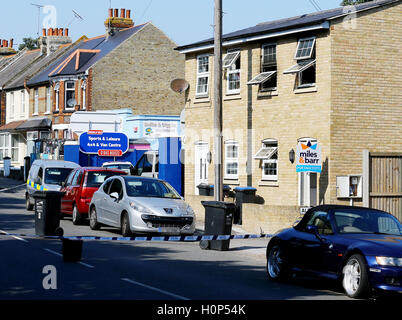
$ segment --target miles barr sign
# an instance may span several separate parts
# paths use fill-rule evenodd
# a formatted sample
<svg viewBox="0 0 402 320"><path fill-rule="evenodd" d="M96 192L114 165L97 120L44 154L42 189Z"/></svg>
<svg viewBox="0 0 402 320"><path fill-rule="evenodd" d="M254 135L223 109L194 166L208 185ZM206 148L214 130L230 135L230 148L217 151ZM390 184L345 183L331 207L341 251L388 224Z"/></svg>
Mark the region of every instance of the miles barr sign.
<svg viewBox="0 0 402 320"><path fill-rule="evenodd" d="M321 173L322 166L321 153L321 148L317 141L306 140L308 141L300 141L297 146L296 163L296 172L314 172Z"/></svg>
<svg viewBox="0 0 402 320"><path fill-rule="evenodd" d="M118 132L104 132L100 130L91 130L80 135L79 141L80 147L80 151L87 154L96 154L100 156L113 156L111 157L121 156L126 153L129 147L129 140L126 134Z"/></svg>

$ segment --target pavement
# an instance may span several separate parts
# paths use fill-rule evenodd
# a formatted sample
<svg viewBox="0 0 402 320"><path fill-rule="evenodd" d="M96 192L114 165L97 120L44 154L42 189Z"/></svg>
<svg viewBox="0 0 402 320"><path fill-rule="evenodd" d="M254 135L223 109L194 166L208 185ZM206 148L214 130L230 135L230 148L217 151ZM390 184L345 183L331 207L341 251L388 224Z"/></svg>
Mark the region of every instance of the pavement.
<svg viewBox="0 0 402 320"><path fill-rule="evenodd" d="M15 192L17 190L13 190L15 189L19 190L24 188L25 186L25 182L21 180L17 180L4 177L0 177L0 192L7 192L11 191Z"/></svg>

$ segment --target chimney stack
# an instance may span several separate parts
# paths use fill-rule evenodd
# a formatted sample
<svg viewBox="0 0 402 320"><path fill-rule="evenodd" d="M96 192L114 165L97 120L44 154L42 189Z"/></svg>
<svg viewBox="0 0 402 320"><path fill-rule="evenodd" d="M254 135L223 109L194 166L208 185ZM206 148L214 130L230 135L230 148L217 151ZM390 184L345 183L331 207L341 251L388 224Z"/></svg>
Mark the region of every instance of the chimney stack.
<svg viewBox="0 0 402 320"><path fill-rule="evenodd" d="M107 36L108 37L114 33L116 31L118 31L129 28L134 26L134 22L131 18L131 11L130 9L126 9L124 8L120 9L120 17L119 14L119 9L114 9L110 8L112 9L108 9L108 17L105 22L104 24L106 28Z"/></svg>
<svg viewBox="0 0 402 320"><path fill-rule="evenodd" d="M41 49L42 54L48 55L55 51L62 45L72 43L72 39L68 36L68 28L50 28L46 29L42 29L42 35L39 39L39 46Z"/></svg>

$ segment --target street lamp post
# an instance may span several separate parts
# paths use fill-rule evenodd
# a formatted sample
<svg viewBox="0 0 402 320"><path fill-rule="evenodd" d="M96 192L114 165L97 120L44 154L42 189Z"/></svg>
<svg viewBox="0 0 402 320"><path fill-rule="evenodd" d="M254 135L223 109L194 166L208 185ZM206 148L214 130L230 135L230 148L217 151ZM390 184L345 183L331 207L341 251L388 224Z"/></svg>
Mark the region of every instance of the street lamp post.
<svg viewBox="0 0 402 320"><path fill-rule="evenodd" d="M222 158L222 147L223 143L222 130L222 0L215 0L214 25L214 83L215 81L214 90L214 136L215 156L214 160L215 176L215 180L214 193L216 201L223 201L223 181Z"/></svg>

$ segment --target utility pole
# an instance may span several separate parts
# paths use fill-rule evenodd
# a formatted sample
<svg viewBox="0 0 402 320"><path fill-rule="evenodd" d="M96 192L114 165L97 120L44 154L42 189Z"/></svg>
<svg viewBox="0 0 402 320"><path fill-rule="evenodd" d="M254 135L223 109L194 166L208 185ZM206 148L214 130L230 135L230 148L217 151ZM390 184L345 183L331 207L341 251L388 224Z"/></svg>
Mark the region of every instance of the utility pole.
<svg viewBox="0 0 402 320"><path fill-rule="evenodd" d="M214 193L215 201L223 201L223 181L222 158L223 141L222 132L222 0L215 0L214 27L214 94L214 139L215 155L214 159L215 177Z"/></svg>

